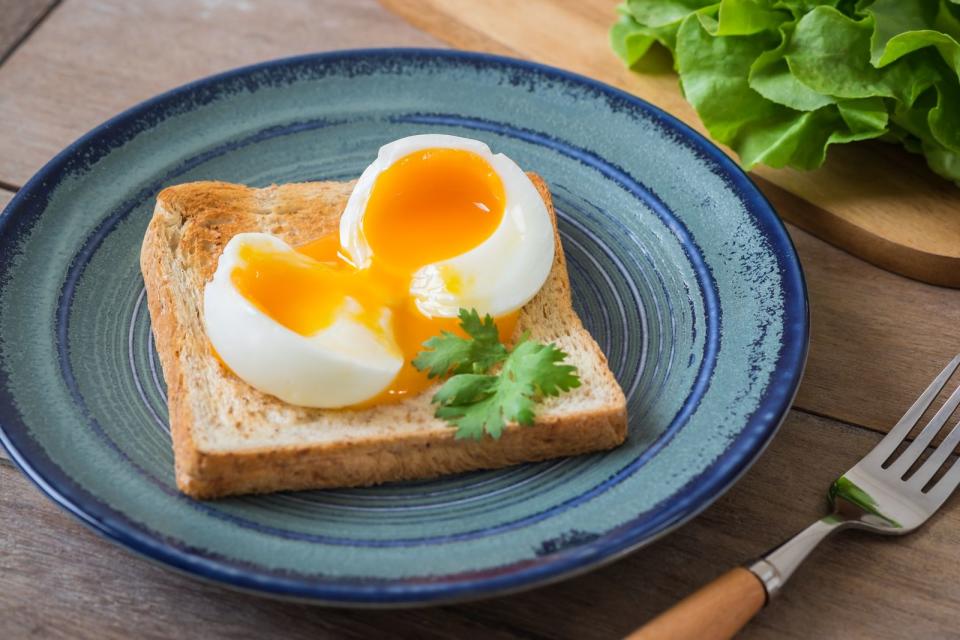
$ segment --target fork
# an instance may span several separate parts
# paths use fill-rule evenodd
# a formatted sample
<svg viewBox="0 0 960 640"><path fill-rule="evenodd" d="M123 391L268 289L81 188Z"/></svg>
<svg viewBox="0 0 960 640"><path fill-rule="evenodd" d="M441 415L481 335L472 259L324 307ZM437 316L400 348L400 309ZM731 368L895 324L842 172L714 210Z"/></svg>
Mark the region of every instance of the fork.
<svg viewBox="0 0 960 640"><path fill-rule="evenodd" d="M960 404L960 386L955 390L912 442L899 455L895 454L960 365L958 354L935 379L888 434L862 460L832 483L828 493L832 512L749 565L733 569L691 595L631 634L628 640L718 640L732 637L777 594L798 567L821 541L833 533L846 529L859 529L883 535L905 535L917 529L946 501L960 482L960 460L954 461L940 478L934 479L960 441L960 423L953 427L942 441L918 467L921 456Z"/></svg>

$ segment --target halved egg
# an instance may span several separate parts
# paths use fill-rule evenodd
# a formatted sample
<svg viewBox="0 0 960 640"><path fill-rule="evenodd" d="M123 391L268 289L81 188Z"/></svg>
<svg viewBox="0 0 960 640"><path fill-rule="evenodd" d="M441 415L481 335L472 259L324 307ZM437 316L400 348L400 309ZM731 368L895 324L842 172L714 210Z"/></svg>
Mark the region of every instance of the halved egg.
<svg viewBox="0 0 960 640"><path fill-rule="evenodd" d="M204 289L204 322L207 335L217 355L239 377L256 388L292 404L319 407L344 406L361 402L375 395L389 385L403 366L403 357L391 338L389 309L382 306L371 311L380 316L356 320L365 311L356 297L335 299L325 290L328 278L335 277L335 271L297 251L276 237L258 232L234 235L225 248L212 281Z"/></svg>
<svg viewBox="0 0 960 640"><path fill-rule="evenodd" d="M420 310L428 316L455 317L460 308L472 308L496 316L517 310L537 293L551 270L554 254L553 225L539 192L521 168L504 154L495 154L481 141L447 135L427 134L403 138L381 148L376 160L363 172L347 204L340 225L340 242L347 256L361 268L379 259L389 263L403 263L412 273L411 291Z"/></svg>
<svg viewBox="0 0 960 640"><path fill-rule="evenodd" d="M256 388L292 404L327 408L366 405L392 401L423 390L430 382L410 364L425 341L444 330L456 331L459 308L473 308L496 317L503 341L512 335L519 309L541 289L555 259L553 227L546 206L529 178L513 161L476 140L433 134L400 139L381 148L376 160L363 172L348 201L337 233L294 248L268 234L242 233L230 240L220 258L215 275L204 291L204 324L213 349L233 372Z"/></svg>

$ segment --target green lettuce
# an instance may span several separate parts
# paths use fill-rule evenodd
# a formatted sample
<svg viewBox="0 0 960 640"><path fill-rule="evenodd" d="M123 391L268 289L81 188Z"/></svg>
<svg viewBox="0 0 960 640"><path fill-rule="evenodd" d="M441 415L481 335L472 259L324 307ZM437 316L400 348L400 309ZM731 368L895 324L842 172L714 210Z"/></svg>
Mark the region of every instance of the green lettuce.
<svg viewBox="0 0 960 640"><path fill-rule="evenodd" d="M618 8L619 18L610 33L613 49L628 66L635 67L656 43L671 52L685 98L693 105L712 137L734 149L747 169L759 164L810 169L822 166L829 146L873 138L902 144L908 151L924 154L931 169L960 185L960 0L628 0Z"/></svg>

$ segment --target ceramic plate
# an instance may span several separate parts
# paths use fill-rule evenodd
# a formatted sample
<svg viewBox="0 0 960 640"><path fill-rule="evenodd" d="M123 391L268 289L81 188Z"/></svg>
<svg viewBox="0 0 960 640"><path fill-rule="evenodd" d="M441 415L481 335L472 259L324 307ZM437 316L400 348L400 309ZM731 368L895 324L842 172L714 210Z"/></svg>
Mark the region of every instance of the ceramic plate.
<svg viewBox="0 0 960 640"><path fill-rule="evenodd" d="M195 82L139 105L90 132L51 161L15 197L0 220L0 417L3 444L23 471L52 499L105 536L145 556L184 571L238 588L341 605L425 604L480 597L525 588L586 570L648 543L698 513L733 483L761 453L787 412L801 375L808 335L806 295L800 266L784 228L753 184L723 153L679 121L636 98L589 79L536 64L492 56L439 50L367 50L319 54L256 65ZM354 179L389 140L427 131L478 138L545 177L553 192L578 312L606 355L629 400L629 440L611 452L420 482L369 488L290 493L202 502L183 497L175 488L163 379L151 336L137 254L159 189L178 182L212 179L264 186L275 182Z"/></svg>

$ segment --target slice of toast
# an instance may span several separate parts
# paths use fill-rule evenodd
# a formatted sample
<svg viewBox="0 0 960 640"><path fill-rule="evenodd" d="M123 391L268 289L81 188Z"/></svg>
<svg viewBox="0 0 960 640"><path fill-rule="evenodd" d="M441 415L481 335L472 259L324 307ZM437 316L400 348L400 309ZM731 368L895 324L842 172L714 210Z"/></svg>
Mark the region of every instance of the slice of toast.
<svg viewBox="0 0 960 640"><path fill-rule="evenodd" d="M294 246L334 231L354 183L323 182L288 184L259 189L221 182L198 182L169 187L161 192L142 247L141 264L156 344L166 380L177 484L182 492L198 498L299 489L359 486L503 466L612 448L626 438L626 400L599 348L573 310L567 271L548 187L537 175L530 174L554 220L557 250L553 268L541 291L520 311L517 332L527 331L538 341L556 343L578 369L581 387L538 403L534 426L508 425L499 439L455 440L455 428L434 416L433 387L403 402L362 409L313 409L291 405L249 386L216 360L206 337L201 317L203 288L211 278L225 244L238 232L271 232Z"/></svg>

